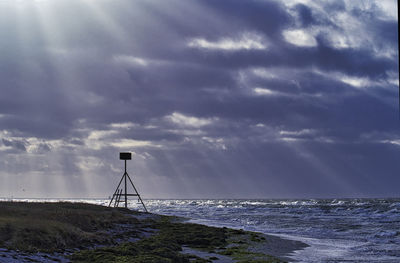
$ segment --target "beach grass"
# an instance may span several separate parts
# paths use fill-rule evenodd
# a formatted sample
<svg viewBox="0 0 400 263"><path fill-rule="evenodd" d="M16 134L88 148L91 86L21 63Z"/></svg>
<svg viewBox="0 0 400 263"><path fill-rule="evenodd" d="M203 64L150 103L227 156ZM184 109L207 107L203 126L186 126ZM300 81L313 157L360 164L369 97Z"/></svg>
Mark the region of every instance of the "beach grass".
<svg viewBox="0 0 400 263"><path fill-rule="evenodd" d="M36 203L14 202L0 202L0 247L4 247L23 251L36 252L36 251L47 252L61 251L66 249L79 248L83 248L95 244L111 244L112 242L108 236L103 232L111 228L116 224L137 224L138 220L128 215L121 209L114 209L96 205L77 203L57 202L59 203Z"/></svg>

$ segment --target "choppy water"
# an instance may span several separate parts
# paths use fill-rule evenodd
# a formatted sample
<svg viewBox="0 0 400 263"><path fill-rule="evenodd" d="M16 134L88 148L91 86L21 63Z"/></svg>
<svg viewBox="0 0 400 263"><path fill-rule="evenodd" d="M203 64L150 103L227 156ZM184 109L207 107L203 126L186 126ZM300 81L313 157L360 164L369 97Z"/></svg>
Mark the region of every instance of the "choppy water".
<svg viewBox="0 0 400 263"><path fill-rule="evenodd" d="M341 199L319 200L309 200L148 200L147 203L150 210L162 214L186 216L197 222L211 225L226 226L276 234L293 239L300 240L311 245L309 248L295 253L294 257L304 262L400 262L400 199Z"/></svg>
<svg viewBox="0 0 400 263"><path fill-rule="evenodd" d="M302 262L400 262L400 199L333 199L319 200L311 199L309 200L145 200L148 210L154 213L182 216L190 218L195 222L217 226L224 226L273 234L305 242L311 246L295 253L292 257ZM86 199L82 201L101 204L106 204L107 200ZM137 206L136 202L131 205Z"/></svg>

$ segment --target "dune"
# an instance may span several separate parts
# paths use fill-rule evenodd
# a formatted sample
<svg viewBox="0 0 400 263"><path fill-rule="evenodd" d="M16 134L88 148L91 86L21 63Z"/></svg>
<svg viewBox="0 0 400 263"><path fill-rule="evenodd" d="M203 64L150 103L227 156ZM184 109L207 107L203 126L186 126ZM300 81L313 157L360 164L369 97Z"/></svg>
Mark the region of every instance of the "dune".
<svg viewBox="0 0 400 263"><path fill-rule="evenodd" d="M67 202L47 203L13 202L0 202L0 262L22 262L26 261L47 262L153 262L161 263L166 262L184 263L189 262L285 262L291 259L287 257L292 252L307 246L303 243L284 239L259 233L233 229L212 227L199 224L188 223L183 218L138 212L123 208L113 208L83 203L71 203Z"/></svg>

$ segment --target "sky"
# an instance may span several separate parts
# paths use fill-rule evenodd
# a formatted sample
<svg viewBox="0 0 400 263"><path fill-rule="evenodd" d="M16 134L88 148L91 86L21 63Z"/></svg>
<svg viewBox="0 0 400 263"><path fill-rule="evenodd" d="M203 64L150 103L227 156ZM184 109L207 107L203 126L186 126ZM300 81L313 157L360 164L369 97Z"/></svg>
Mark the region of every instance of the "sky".
<svg viewBox="0 0 400 263"><path fill-rule="evenodd" d="M119 161L119 152L133 152L132 160L128 162L128 172L143 198L325 198L348 197L400 197L400 146L398 29L397 0L362 1L252 0L95 0L0 0L0 197L106 197L111 196L123 172L123 161Z"/></svg>

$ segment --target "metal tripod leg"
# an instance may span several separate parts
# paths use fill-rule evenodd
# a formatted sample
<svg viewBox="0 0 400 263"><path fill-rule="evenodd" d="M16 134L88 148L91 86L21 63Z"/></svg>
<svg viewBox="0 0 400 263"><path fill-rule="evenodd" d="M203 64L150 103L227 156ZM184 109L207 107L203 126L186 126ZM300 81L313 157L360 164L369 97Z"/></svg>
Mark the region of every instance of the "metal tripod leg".
<svg viewBox="0 0 400 263"><path fill-rule="evenodd" d="M139 193L138 192L131 179L129 175L128 174L127 172L126 175L128 178L138 197L143 206L146 213L148 213L148 211L144 204L144 203L141 198Z"/></svg>
<svg viewBox="0 0 400 263"><path fill-rule="evenodd" d="M124 178L125 174L124 174L121 179L117 187L111 200L110 199L109 207L110 207L115 195L117 192L118 190L119 192L119 187L122 182L123 178Z"/></svg>
<svg viewBox="0 0 400 263"><path fill-rule="evenodd" d="M124 190L120 189L119 189L115 203L114 207L119 207L120 200L122 195L122 191Z"/></svg>

